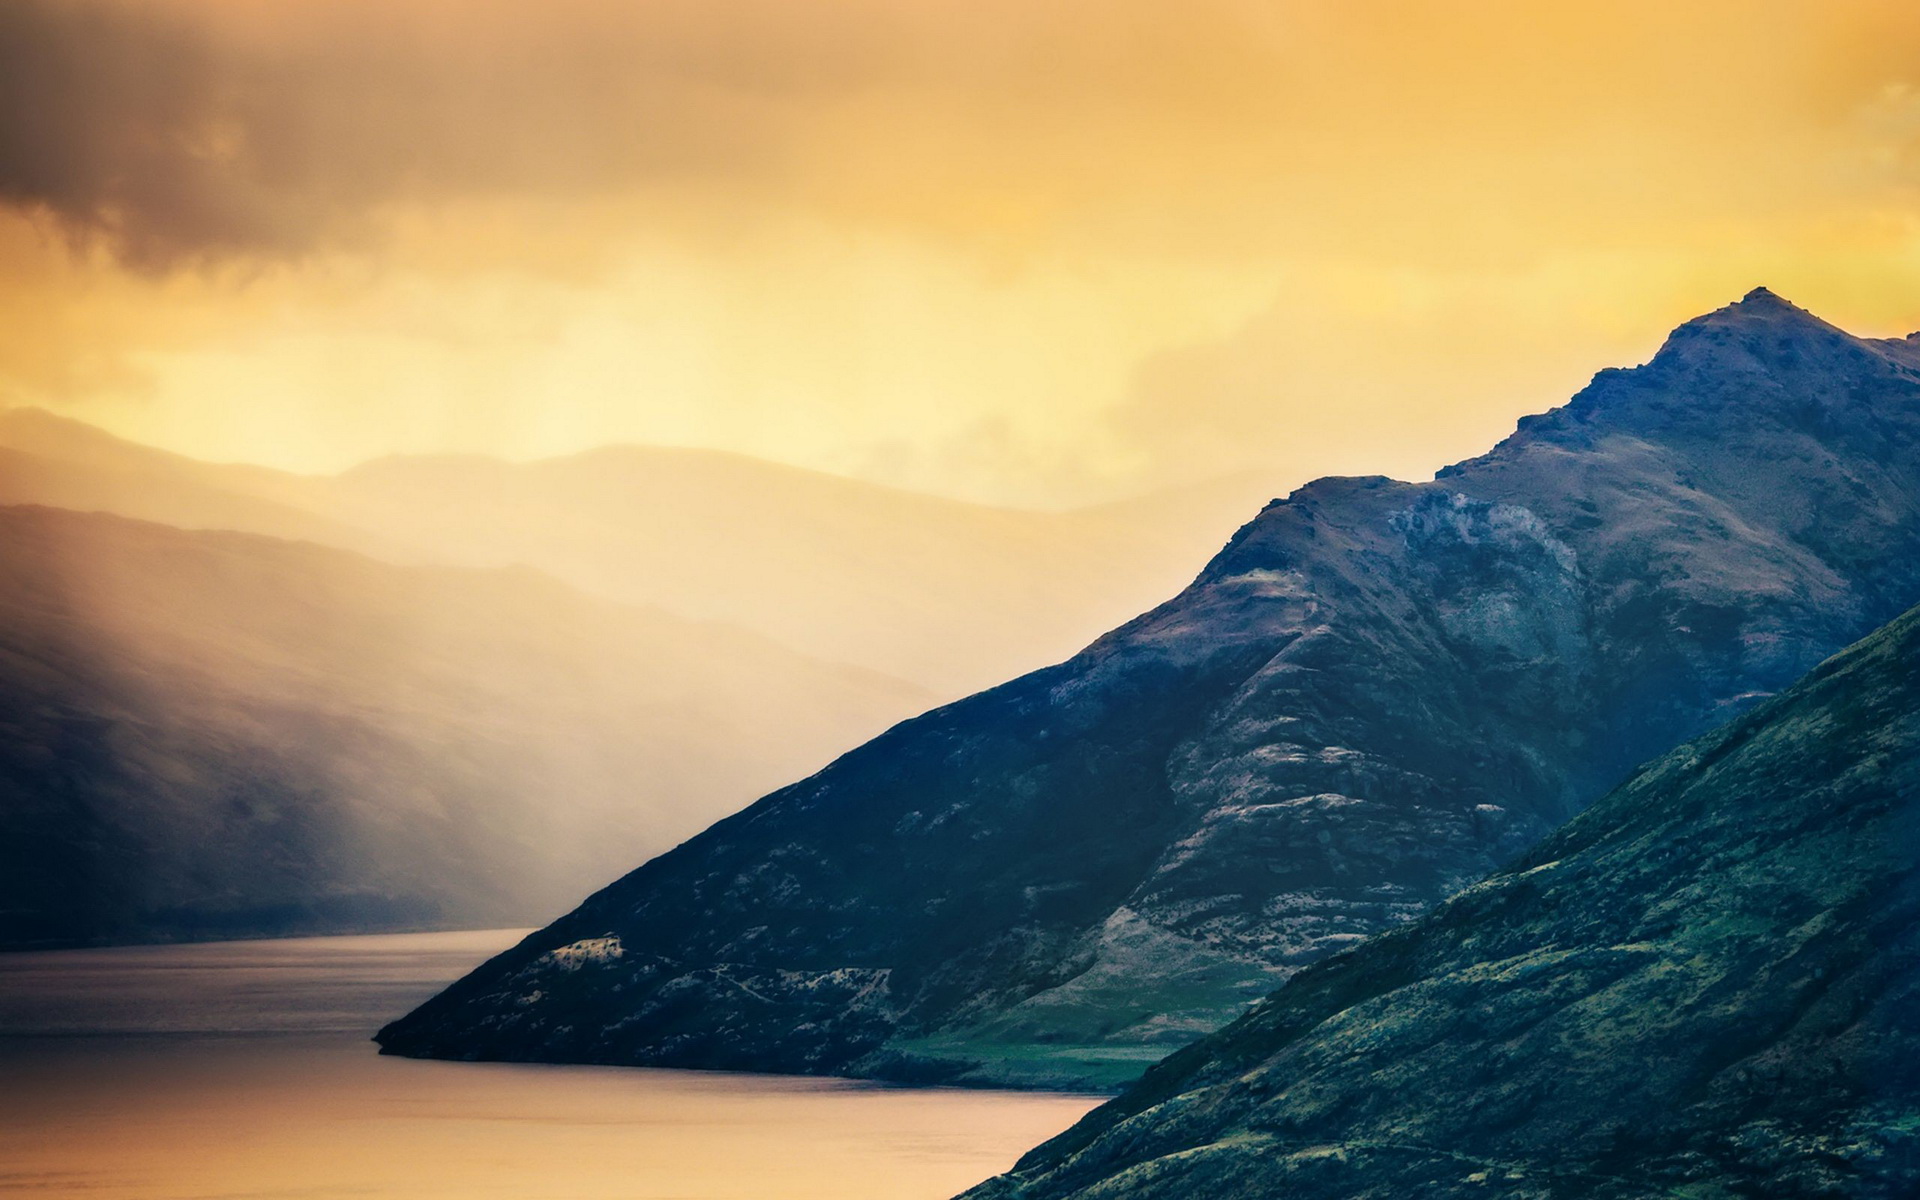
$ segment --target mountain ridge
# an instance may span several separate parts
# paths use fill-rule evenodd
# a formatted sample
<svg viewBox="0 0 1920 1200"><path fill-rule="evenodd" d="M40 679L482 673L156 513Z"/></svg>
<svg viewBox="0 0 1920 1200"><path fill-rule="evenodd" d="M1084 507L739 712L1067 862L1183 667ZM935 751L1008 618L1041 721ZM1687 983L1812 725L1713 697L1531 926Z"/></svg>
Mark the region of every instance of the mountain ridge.
<svg viewBox="0 0 1920 1200"><path fill-rule="evenodd" d="M204 463L127 441L39 409L0 412L0 446L48 460L33 471L0 478L0 501L49 503L203 528L232 528L335 545L403 564L497 567L520 562L609 599L747 627L812 657L856 665L916 683L943 700L1059 659L1185 581L1226 534L1251 483L1193 490L1164 502L1051 513L974 504L720 451L622 445L523 463L477 456L388 456L333 476L307 476L235 464Z"/></svg>
<svg viewBox="0 0 1920 1200"><path fill-rule="evenodd" d="M1645 761L1777 691L1920 596L1920 373L1900 356L1764 299L1688 323L1643 367L1602 373L1568 406L1523 422L1496 449L1423 485L1369 477L1320 479L1267 506L1175 597L1098 639L1072 659L916 718L596 893L582 907L381 1032L388 1053L779 1070L946 1082L1093 1087L1122 1083L1169 1049L1220 1026L1302 966L1416 914L1519 853ZM572 942L612 936L625 955L563 979L543 956Z"/></svg>

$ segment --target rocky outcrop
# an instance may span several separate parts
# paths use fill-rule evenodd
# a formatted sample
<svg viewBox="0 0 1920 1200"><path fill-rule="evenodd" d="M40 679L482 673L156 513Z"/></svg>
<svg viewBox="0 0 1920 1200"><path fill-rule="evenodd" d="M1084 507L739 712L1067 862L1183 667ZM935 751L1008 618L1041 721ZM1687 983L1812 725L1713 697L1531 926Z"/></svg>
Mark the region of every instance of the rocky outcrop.
<svg viewBox="0 0 1920 1200"><path fill-rule="evenodd" d="M386 1051L417 1055L815 1071L922 1080L1098 1087L1126 1080L1172 1048L1222 1025L1303 966L1417 915L1528 848L1646 760L1754 705L1920 597L1920 343L1856 339L1765 292L1681 327L1647 366L1602 373L1566 406L1527 420L1492 452L1416 485L1380 478L1323 478L1266 507L1181 594L1060 664L910 721L639 869L381 1033ZM630 956L550 987L538 958L558 945L617 935ZM857 976L876 983L855 1012L832 981Z"/></svg>

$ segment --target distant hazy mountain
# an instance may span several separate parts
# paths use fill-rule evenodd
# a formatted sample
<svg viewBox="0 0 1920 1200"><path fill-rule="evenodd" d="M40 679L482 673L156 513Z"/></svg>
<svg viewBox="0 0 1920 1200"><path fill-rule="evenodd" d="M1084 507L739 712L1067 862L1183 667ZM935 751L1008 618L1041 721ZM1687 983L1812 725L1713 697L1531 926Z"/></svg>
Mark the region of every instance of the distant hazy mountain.
<svg viewBox="0 0 1920 1200"><path fill-rule="evenodd" d="M1909 1197L1920 1193L1920 645L1920 609L1826 663L1784 695L1651 765L1527 856L1418 921L1302 972L1242 1020L1153 1068L1140 1084L967 1196L973 1200L1124 1200L1171 1197L1396 1200L1405 1197Z"/></svg>
<svg viewBox="0 0 1920 1200"><path fill-rule="evenodd" d="M1063 663L910 721L639 869L382 1033L387 1050L405 1054L849 1073L914 1079L1076 1084L1122 1081L1173 1046L1220 1026L1301 966L1419 913L1529 846L1648 759L1751 706L1920 598L1920 343L1854 339L1764 291L1679 328L1648 366L1603 372L1567 406L1527 420L1493 451L1417 486L1380 478L1323 479L1266 508L1182 594Z"/></svg>
<svg viewBox="0 0 1920 1200"><path fill-rule="evenodd" d="M478 457L403 457L380 460L334 477L308 477L244 466L202 463L117 439L39 410L0 411L0 445L39 460L30 472L0 461L0 500L103 510L195 528L225 528L319 541L407 562L479 566L530 565L596 594L755 629L815 657L861 665L919 683L946 699L1064 657L1186 582L1253 505L1272 495L1247 475L1078 513L1036 513L956 502L714 451L619 446L525 465Z"/></svg>
<svg viewBox="0 0 1920 1200"><path fill-rule="evenodd" d="M246 467L203 463L124 442L36 409L0 409L0 505L40 505L85 512L105 512L192 529L222 529L325 544L393 557L418 557L413 552L371 532L249 490L297 492L312 485L300 478Z"/></svg>
<svg viewBox="0 0 1920 1200"><path fill-rule="evenodd" d="M664 847L925 704L919 689L864 671L818 663L747 632L591 598L530 571L403 568L337 550L243 534L188 532L112 516L0 507L0 945L538 921L579 898L587 882Z"/></svg>

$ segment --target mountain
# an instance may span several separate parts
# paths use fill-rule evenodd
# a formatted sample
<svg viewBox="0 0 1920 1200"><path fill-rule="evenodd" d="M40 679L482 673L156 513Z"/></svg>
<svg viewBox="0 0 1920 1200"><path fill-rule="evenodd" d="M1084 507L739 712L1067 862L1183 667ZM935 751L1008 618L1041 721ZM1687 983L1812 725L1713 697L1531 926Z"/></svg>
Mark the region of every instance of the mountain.
<svg viewBox="0 0 1920 1200"><path fill-rule="evenodd" d="M1514 857L1650 758L1748 708L1920 598L1920 342L1855 339L1764 291L1680 327L1646 366L1603 372L1565 407L1528 419L1493 451L1416 485L1379 478L1324 478L1265 508L1175 599L1104 637L1073 659L909 721L635 871L382 1032L387 1052L426 1056L631 1063L1053 1086L1111 1085L1230 1019L1304 965L1417 914Z"/></svg>
<svg viewBox="0 0 1920 1200"><path fill-rule="evenodd" d="M395 543L368 530L338 521L274 496L296 494L315 485L301 477L240 465L205 463L126 442L84 425L35 408L0 409L0 505L39 505L85 512L105 512L191 529L224 529L320 543L394 558L402 553Z"/></svg>
<svg viewBox="0 0 1920 1200"><path fill-rule="evenodd" d="M1184 583L1233 527L1171 503L1162 522L1089 514L1032 512L959 502L709 450L616 446L522 465L483 458L401 458L376 461L337 477L322 511L341 521L382 528L451 561L480 565L525 562L600 595L750 627L816 657L859 665L911 680L949 699L1069 655L1089 639Z"/></svg>
<svg viewBox="0 0 1920 1200"><path fill-rule="evenodd" d="M0 946L434 926L525 924L544 919L579 899L579 884L672 844L761 792L924 705L924 693L882 676L809 660L754 634L591 598L531 572L398 567L345 552L245 534L192 532L105 515L0 507Z"/></svg>
<svg viewBox="0 0 1920 1200"><path fill-rule="evenodd" d="M1248 497L1273 495L1246 475L1074 513L1031 512L958 502L715 451L623 445L523 464L475 456L410 456L381 459L335 476L304 476L241 465L204 463L128 442L39 410L13 409L0 413L0 501L113 512L193 528L230 529L319 542L406 563L491 567L526 564L600 596L750 628L818 658L858 665L915 682L945 700L1069 655L1089 639L1182 585L1231 531Z"/></svg>
<svg viewBox="0 0 1920 1200"><path fill-rule="evenodd" d="M1138 1085L968 1196L970 1200L1172 1197L1386 1200L1401 1197L1902 1197L1920 1194L1920 727L1920 609L1823 664L1787 693L1646 767L1520 861L1407 925L1307 969L1233 1025L1155 1066Z"/></svg>

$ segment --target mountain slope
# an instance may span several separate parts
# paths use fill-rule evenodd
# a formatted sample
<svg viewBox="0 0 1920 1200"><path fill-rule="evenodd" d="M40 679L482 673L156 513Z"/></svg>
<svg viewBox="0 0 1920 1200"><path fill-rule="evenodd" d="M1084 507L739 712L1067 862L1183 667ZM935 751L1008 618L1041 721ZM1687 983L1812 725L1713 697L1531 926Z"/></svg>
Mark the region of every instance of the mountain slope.
<svg viewBox="0 0 1920 1200"><path fill-rule="evenodd" d="M238 534L192 533L110 516L0 507L0 945L537 921L579 898L579 883L665 846L922 705L922 693L892 680L808 660L754 635L588 598L531 572L401 568L335 550Z"/></svg>
<svg viewBox="0 0 1920 1200"><path fill-rule="evenodd" d="M1420 1197L1897 1197L1920 1193L1920 729L1920 609L1823 664L1789 692L1647 767L1520 861L1420 919L1302 972L1243 1019L1153 1068L1139 1085L1023 1159L1013 1172L967 1193L972 1200L1201 1196L1357 1200Z"/></svg>
<svg viewBox="0 0 1920 1200"><path fill-rule="evenodd" d="M1493 452L1419 486L1382 479L1323 479L1266 508L1182 594L1060 664L908 722L627 876L382 1033L388 1051L424 1055L730 1067L1060 1086L1117 1083L1175 1046L1220 1026L1304 964L1414 915L1530 846L1645 760L1748 707L1920 597L1920 364L1910 344L1855 339L1762 291L1678 329L1648 366L1603 373L1566 407L1528 420ZM619 947L577 971L571 944Z"/></svg>
<svg viewBox="0 0 1920 1200"><path fill-rule="evenodd" d="M714 451L621 445L527 464L459 455L384 458L332 477L303 476L242 465L204 463L127 442L36 409L0 410L0 446L16 453L0 460L0 501L106 511L188 527L230 529L323 542L404 563L492 567L525 564L604 597L748 627L813 656L906 678L947 699L1061 658L1184 583L1233 527L1241 496L1273 494L1245 477L1081 512L1040 513L962 503Z"/></svg>
<svg viewBox="0 0 1920 1200"><path fill-rule="evenodd" d="M390 558L402 556L396 544L367 530L319 515L303 507L254 494L277 474L246 467L201 463L112 439L85 426L32 409L0 410L0 505L37 505L83 512L103 512L190 529L222 529L325 544ZM308 485L289 475L287 487L296 491Z"/></svg>
<svg viewBox="0 0 1920 1200"><path fill-rule="evenodd" d="M483 458L397 458L368 463L333 480L322 510L336 519L390 530L453 561L481 565L521 561L600 594L754 628L816 657L857 664L920 683L949 699L1061 658L1189 578L1227 529L1176 511L1161 525L973 505L709 450L611 446L569 457L516 465Z"/></svg>

